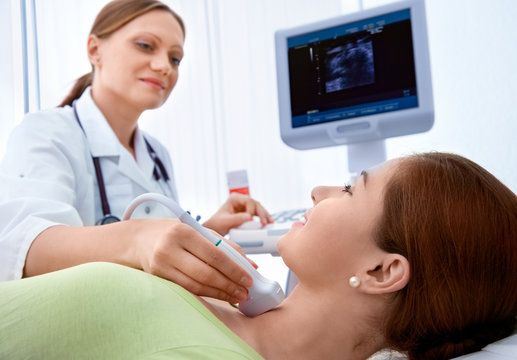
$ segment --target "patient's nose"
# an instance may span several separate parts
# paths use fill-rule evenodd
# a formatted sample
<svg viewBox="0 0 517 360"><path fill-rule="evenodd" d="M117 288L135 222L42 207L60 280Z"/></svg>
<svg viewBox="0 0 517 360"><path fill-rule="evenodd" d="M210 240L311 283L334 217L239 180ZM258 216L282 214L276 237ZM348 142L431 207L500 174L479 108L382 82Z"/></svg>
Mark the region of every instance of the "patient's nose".
<svg viewBox="0 0 517 360"><path fill-rule="evenodd" d="M314 206L322 200L328 198L332 196L336 196L340 193L341 189L340 187L334 186L318 186L312 189L311 196Z"/></svg>

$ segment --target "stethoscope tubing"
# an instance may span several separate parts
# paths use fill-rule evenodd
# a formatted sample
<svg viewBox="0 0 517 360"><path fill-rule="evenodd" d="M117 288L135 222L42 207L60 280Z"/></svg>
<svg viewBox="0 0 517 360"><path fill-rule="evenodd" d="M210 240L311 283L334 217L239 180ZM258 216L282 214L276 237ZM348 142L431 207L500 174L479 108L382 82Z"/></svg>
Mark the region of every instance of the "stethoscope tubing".
<svg viewBox="0 0 517 360"><path fill-rule="evenodd" d="M104 181L99 157L91 155L94 166L100 195L103 214L103 217L96 222L96 225L102 225L121 221L117 216L111 214L108 198ZM173 196L173 192L170 183L170 178L165 167L155 151L145 137L144 138L148 152L155 165L153 171L154 178L160 185L160 180L163 179L169 193L169 196ZM76 109L75 100L72 105L75 118L84 135L86 138L86 133L83 127Z"/></svg>

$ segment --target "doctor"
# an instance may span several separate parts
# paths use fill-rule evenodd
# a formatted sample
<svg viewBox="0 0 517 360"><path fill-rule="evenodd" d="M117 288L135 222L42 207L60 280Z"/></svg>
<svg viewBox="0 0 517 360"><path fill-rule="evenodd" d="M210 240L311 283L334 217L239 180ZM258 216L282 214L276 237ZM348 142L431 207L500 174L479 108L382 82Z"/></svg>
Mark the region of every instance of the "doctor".
<svg viewBox="0 0 517 360"><path fill-rule="evenodd" d="M102 8L94 23L86 46L92 72L80 78L60 107L28 115L12 133L0 170L0 281L36 275L92 261L107 261L134 267L170 280L199 295L208 296L235 303L246 298L251 279L246 272L192 229L166 216L160 205L148 203L140 208L139 219L118 222L130 200L144 192L158 192L178 200L171 160L164 146L138 127L138 120L143 111L161 106L168 98L178 79L178 69L183 56L185 29L182 19L167 6L156 0L114 0ZM230 199L203 225L223 235L257 214L264 223L272 222L270 215L258 202L244 195L230 196Z"/></svg>

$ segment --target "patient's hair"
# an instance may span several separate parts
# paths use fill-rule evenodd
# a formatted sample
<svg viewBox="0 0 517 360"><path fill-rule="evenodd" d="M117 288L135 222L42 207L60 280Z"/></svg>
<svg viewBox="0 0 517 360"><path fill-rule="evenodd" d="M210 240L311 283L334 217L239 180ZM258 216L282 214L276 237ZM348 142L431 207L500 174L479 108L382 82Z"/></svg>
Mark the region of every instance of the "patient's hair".
<svg viewBox="0 0 517 360"><path fill-rule="evenodd" d="M377 234L376 240L381 249L391 253L398 253L406 257L410 264L410 279L407 286L396 294L384 330L387 341L395 349L407 352L410 359L447 359L477 350L494 341L509 335L513 330L517 313L517 196L482 167L458 155L439 153L427 153L403 157L397 169L385 188L384 211Z"/></svg>
<svg viewBox="0 0 517 360"><path fill-rule="evenodd" d="M178 22L185 37L185 28L184 23L180 16L166 5L157 0L113 0L105 6L98 14L90 31L90 35L94 34L100 38L106 38L128 23L136 18L153 10L162 10L171 13ZM72 104L75 99L79 98L86 88L92 84L93 76L93 65L92 71L79 78L70 92L58 106L61 107Z"/></svg>

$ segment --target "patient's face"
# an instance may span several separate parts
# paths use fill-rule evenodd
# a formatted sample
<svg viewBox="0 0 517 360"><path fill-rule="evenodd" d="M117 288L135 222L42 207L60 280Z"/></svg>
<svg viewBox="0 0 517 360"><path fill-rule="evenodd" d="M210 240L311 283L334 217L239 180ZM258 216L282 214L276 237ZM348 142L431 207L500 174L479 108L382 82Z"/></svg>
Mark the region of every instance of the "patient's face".
<svg viewBox="0 0 517 360"><path fill-rule="evenodd" d="M361 175L348 191L342 186L320 186L313 189L312 196L314 207L307 212L305 225L300 223L294 225L288 233L281 238L278 244L279 251L285 262L301 280L305 277L314 280L316 284L323 284L328 281L338 280L343 282L355 273L364 260L366 255L379 250L373 239L373 232L382 211L384 187L396 165L396 162L388 162L379 167Z"/></svg>

